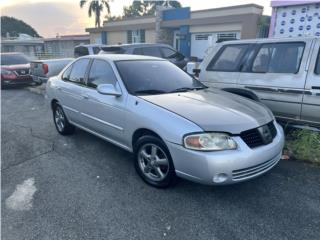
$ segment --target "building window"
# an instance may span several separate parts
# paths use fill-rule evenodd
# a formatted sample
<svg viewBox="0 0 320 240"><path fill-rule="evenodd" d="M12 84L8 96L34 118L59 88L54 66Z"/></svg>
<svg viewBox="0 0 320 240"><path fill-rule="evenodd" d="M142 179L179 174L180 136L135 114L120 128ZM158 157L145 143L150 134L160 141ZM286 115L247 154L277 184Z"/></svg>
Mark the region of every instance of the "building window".
<svg viewBox="0 0 320 240"><path fill-rule="evenodd" d="M141 30L131 30L127 31L127 42L130 43L144 43L145 41L145 30L143 29L139 29Z"/></svg>
<svg viewBox="0 0 320 240"><path fill-rule="evenodd" d="M195 36L195 40L208 40L210 34L198 34Z"/></svg>

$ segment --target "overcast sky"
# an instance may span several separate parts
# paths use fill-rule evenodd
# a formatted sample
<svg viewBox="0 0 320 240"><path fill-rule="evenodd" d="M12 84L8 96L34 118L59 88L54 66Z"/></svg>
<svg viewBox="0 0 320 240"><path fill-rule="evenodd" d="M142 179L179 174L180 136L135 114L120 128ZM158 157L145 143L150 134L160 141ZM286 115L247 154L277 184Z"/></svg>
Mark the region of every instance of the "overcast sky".
<svg viewBox="0 0 320 240"><path fill-rule="evenodd" d="M81 9L79 6L79 0L0 0L1 17L5 15L14 17L22 20L29 24L36 29L39 34L44 37L54 37L58 32L60 35L71 34L81 34L85 33L85 27L94 27L94 17L90 19L87 15L87 8ZM264 14L271 15L270 0L180 0L183 7L191 6L191 10L197 10L210 8L214 8L252 3L260 5L264 7ZM123 7L131 4L133 0L114 0L110 2L111 8L111 15L121 15Z"/></svg>

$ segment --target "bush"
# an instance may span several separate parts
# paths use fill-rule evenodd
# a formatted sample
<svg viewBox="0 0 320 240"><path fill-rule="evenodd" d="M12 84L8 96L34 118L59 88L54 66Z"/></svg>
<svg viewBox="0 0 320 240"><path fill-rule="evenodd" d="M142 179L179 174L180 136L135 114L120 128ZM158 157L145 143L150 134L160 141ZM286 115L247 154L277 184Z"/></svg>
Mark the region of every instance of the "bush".
<svg viewBox="0 0 320 240"><path fill-rule="evenodd" d="M318 164L320 164L320 133L308 130L295 130L287 135L286 140L286 147L285 147L289 153L289 156L293 158L298 160L312 162Z"/></svg>

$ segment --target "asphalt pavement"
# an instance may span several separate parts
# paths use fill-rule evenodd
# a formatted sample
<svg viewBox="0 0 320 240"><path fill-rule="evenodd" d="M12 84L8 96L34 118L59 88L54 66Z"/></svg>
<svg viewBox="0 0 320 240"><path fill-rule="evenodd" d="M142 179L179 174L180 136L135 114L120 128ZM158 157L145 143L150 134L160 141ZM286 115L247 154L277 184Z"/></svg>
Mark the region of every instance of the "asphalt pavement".
<svg viewBox="0 0 320 240"><path fill-rule="evenodd" d="M320 239L320 168L300 162L282 161L270 172L254 180L236 185L220 187L209 187L181 180L171 189L155 189L145 184L134 171L131 154L83 131L77 129L74 135L65 137L58 134L54 128L51 111L43 96L23 88L1 90L1 131L2 135L1 148L2 167L1 178L1 229L2 239L8 240L29 239L51 240L84 239L126 239L178 239L216 240L249 239Z"/></svg>

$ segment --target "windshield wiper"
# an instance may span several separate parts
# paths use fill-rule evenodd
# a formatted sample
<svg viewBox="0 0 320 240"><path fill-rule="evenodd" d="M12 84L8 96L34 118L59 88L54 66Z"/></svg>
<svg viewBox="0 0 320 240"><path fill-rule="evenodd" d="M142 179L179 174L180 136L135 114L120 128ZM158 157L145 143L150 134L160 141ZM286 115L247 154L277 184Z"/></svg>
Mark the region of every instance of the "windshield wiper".
<svg viewBox="0 0 320 240"><path fill-rule="evenodd" d="M141 90L135 91L135 94L140 94L138 95L143 94L149 95L150 93L150 95L155 94L162 94L166 93L165 91L153 89L149 89L145 90Z"/></svg>
<svg viewBox="0 0 320 240"><path fill-rule="evenodd" d="M205 86L200 86L202 87L195 87L191 88L187 87L178 88L174 90L170 91L170 93L180 92L184 92L196 90L199 90L209 88Z"/></svg>

